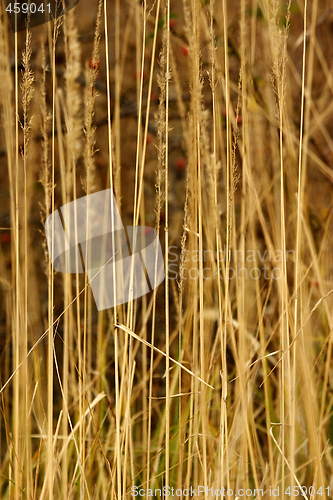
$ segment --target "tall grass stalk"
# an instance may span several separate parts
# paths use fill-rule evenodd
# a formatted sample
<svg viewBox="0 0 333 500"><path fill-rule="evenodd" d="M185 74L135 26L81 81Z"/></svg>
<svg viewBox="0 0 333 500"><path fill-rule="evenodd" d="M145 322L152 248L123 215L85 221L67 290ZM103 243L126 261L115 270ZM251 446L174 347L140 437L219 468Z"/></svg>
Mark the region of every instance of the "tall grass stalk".
<svg viewBox="0 0 333 500"><path fill-rule="evenodd" d="M308 2L200 0L127 2L100 0L84 0L56 21L12 34L4 5L0 5L0 112L2 127L0 131L0 308L1 370L0 497L6 499L130 499L133 487L143 488L140 496L162 498L162 486L174 487L182 500L191 498L191 488L203 487L199 498L216 498L218 488L228 498L272 498L272 489L279 489L279 498L290 498L301 485L308 500L329 498L332 493L332 272L332 130L329 122L332 94L329 11L323 2ZM155 226L164 253L165 281L145 296L100 312L97 308L86 274L67 274L54 271L46 242L44 222L51 213L75 199L109 188L113 191L125 226ZM108 284L116 297L116 282ZM149 263L157 265L157 251Z"/></svg>

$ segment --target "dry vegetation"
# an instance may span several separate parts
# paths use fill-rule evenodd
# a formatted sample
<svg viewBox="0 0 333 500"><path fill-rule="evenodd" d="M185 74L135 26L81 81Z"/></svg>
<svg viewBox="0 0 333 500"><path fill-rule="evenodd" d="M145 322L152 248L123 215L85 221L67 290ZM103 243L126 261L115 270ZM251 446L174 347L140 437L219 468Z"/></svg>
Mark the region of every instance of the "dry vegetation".
<svg viewBox="0 0 333 500"><path fill-rule="evenodd" d="M142 0L81 0L75 8L58 20L13 35L2 2L0 6L0 179L0 309L1 369L0 498L5 499L85 499L130 498L133 485L154 490L166 485L180 489L203 487L234 490L227 498L241 498L240 488L249 489L246 498L271 498L270 488L279 488L279 498L291 498L294 486L302 485L307 498L325 499L332 495L333 380L332 363L333 304L332 217L333 149L333 17L330 1L237 0ZM70 200L112 187L125 224L154 226L159 232L165 259L166 279L154 292L111 310L97 311L86 276L55 273L47 251L44 227L45 217ZM209 492L200 498L217 496Z"/></svg>

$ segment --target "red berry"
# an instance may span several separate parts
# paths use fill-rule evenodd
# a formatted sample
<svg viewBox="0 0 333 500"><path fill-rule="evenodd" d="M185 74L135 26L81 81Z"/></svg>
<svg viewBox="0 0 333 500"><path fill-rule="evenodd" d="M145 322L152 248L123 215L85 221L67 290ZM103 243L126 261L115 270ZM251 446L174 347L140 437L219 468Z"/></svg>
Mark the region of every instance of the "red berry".
<svg viewBox="0 0 333 500"><path fill-rule="evenodd" d="M242 117L240 114L237 118L237 124L239 124L237 125L242 124Z"/></svg>
<svg viewBox="0 0 333 500"><path fill-rule="evenodd" d="M141 69L139 72L135 72L135 78L136 80L139 79L141 80L142 77L144 81L145 76L145 74L144 70L142 74Z"/></svg>
<svg viewBox="0 0 333 500"><path fill-rule="evenodd" d="M147 136L146 143L149 144L152 142L152 138L151 134L148 133Z"/></svg>
<svg viewBox="0 0 333 500"><path fill-rule="evenodd" d="M89 63L89 67L92 69L97 70L99 69L99 61L92 59L90 59Z"/></svg>
<svg viewBox="0 0 333 500"><path fill-rule="evenodd" d="M173 29L174 28L176 24L176 20L174 19L170 19L169 25L170 27L170 29Z"/></svg>
<svg viewBox="0 0 333 500"><path fill-rule="evenodd" d="M188 46L183 46L182 48L182 52L184 56L188 56L189 52Z"/></svg>
<svg viewBox="0 0 333 500"><path fill-rule="evenodd" d="M6 244L8 244L9 243L11 239L10 237L10 233L9 233L6 232L1 235L1 243Z"/></svg>
<svg viewBox="0 0 333 500"><path fill-rule="evenodd" d="M186 165L186 159L183 157L179 157L176 162L176 167L179 171L184 170L184 169Z"/></svg>

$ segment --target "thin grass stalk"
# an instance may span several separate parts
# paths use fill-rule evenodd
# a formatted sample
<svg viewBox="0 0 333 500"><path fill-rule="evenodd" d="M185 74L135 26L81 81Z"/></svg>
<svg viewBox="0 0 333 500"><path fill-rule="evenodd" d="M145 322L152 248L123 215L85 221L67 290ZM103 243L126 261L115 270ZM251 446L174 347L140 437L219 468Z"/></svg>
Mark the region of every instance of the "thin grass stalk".
<svg viewBox="0 0 333 500"><path fill-rule="evenodd" d="M121 212L121 138L120 115L121 82L120 59L120 4L119 0L116 0L115 5L115 93L114 116L114 131L115 153L115 195L118 208Z"/></svg>
<svg viewBox="0 0 333 500"><path fill-rule="evenodd" d="M23 149L22 153L23 161L23 175L24 179L23 196L23 226L24 256L23 260L24 276L24 286L23 290L24 304L22 323L23 328L22 353L22 359L26 359L28 350L28 265L30 253L28 243L28 212L27 179L28 157L28 147L31 124L31 120L29 116L29 110L34 91L33 87L34 77L30 67L30 61L32 52L31 45L31 33L28 24L26 30L25 49L22 60L24 71L23 71L21 87L22 95L22 101L23 121L21 124L23 131ZM29 386L27 382L29 380L28 373L28 361L25 360L23 374L25 382L25 387L23 389L24 422L26 422L25 429L25 451L26 487L27 495L31 497L32 491L32 481L30 457L31 457L31 441L30 443L31 428L29 414Z"/></svg>
<svg viewBox="0 0 333 500"><path fill-rule="evenodd" d="M88 195L95 191L97 182L94 158L95 148L95 134L96 130L93 124L94 111L96 95L96 90L95 88L100 60L100 33L102 17L103 2L100 0L98 4L98 9L96 23L92 56L90 67L87 72L87 82L85 102L86 103L84 120L85 124L85 137L86 137L84 158L86 170L86 194ZM88 281L87 273L85 275L84 317L84 359L88 359L86 364L89 380L84 382L84 389L88 384L90 387L90 378L93 370L92 363L92 294L90 288L87 287ZM93 391L88 389L87 394L87 400L88 404L93 400ZM86 256L90 250L88 239L86 247ZM88 431L87 438L92 440L92 433ZM89 231L87 222L87 232ZM88 342L86 339L88 334Z"/></svg>
<svg viewBox="0 0 333 500"><path fill-rule="evenodd" d="M10 202L10 207L12 242L10 251L11 255L11 262L15 263L16 241L15 233L16 223L15 176L16 172L15 163L15 154L14 150L15 144L15 121L14 123L15 111L13 100L14 92L11 74L9 56L8 21L6 24L6 17L3 13L3 7L0 7L2 16L0 23L0 40L2 57L0 62L3 79L0 89L0 98L4 128L8 170ZM11 272L11 286L13 291L11 295L7 294L8 314L7 318L13 318L13 321L7 321L6 330L7 334L6 339L6 344L9 345L12 337L13 352L12 355L12 366L15 366L15 315L15 302L16 298L15 293L15 274L16 268L12 265ZM7 444L9 451L8 455L10 465L8 471L9 491L12 489L13 481L15 477L16 463L15 450L13 450L13 441L9 443L7 438ZM10 356L8 356L5 368L5 381L9 376L9 372ZM2 395L3 410L8 416L8 403L5 402ZM11 397L15 398L16 390L14 386ZM1 492L5 480L3 477L1 483ZM14 424L14 414L12 420L13 430L15 429Z"/></svg>
<svg viewBox="0 0 333 500"><path fill-rule="evenodd" d="M165 9L165 26L164 30L165 44L165 131L165 324L166 346L166 394L165 417L165 442L166 446L165 469L165 484L170 486L170 474L169 470L170 464L170 364L169 360L170 354L170 350L169 295L169 261L168 257L169 245L169 194L169 150L169 85L171 77L170 62L170 0L166 0Z"/></svg>
<svg viewBox="0 0 333 500"><path fill-rule="evenodd" d="M304 17L303 34L302 78L301 95L300 128L298 167L297 207L296 243L295 246L296 251L295 268L295 285L294 289L295 293L294 312L294 327L293 340L299 326L299 307L300 295L302 291L300 285L301 276L300 259L300 246L302 241L301 222L301 213L303 209L304 197L303 166L303 136L305 96L305 81L306 59L306 43L307 21L307 0L305 0L303 16ZM292 395L290 412L291 418L291 432L290 455L290 471L295 474L295 460L296 438L296 376L297 354L297 345L294 341L292 348Z"/></svg>
<svg viewBox="0 0 333 500"><path fill-rule="evenodd" d="M227 6L225 0L222 0L223 24L224 56L224 67L225 75L224 79L225 87L223 90L226 106L226 167L225 165L226 179L225 181L226 189L225 197L227 201L226 206L226 222L227 226L226 233L226 253L227 257L225 267L225 282L223 316L223 338L221 343L222 355L222 373L221 371L222 383L221 412L221 446L222 450L221 473L221 482L226 472L227 480L227 487L230 488L230 479L228 463L224 467L224 453L228 459L228 432L226 407L228 394L227 381L226 347L227 345L227 324L229 319L228 314L229 309L228 304L229 300L229 269L230 233L230 210L229 206L230 188L230 151L229 147L230 143L230 117L229 113L230 103L229 72L228 49Z"/></svg>
<svg viewBox="0 0 333 500"><path fill-rule="evenodd" d="M16 208L15 227L15 284L14 292L15 300L15 315L14 346L14 355L13 364L16 369L20 366L20 338L19 334L21 326L20 317L20 290L19 255L20 233L19 235L20 214L18 209L19 201L19 181L20 177L19 172L19 94L18 71L18 36L16 30L15 35L15 113L16 117L15 124L15 204ZM21 456L21 446L19 434L20 393L20 376L15 377L14 388L14 410L13 414L14 424L13 442L14 446L14 476L16 480L15 491L14 489L15 500L19 500L19 494L22 483L21 471L19 461L19 456ZM15 14L15 23L17 23L17 17Z"/></svg>
<svg viewBox="0 0 333 500"><path fill-rule="evenodd" d="M121 481L122 467L121 453L120 430L121 406L121 402L119 390L119 350L118 329L114 328L115 363L115 383L116 405L116 444L115 448L116 468L116 489L118 498L121 498L122 492L122 485ZM106 0L104 2L104 17L105 39L106 73L107 71L107 94L108 116L108 137L109 169L110 187L113 193L113 172L112 153L113 149L111 127L111 102L109 64L109 56L107 10L107 5ZM112 236L112 248L115 249L114 232L113 224L114 224L113 204L111 204ZM117 307L115 306L113 310L113 318L114 324L117 324ZM113 297L116 303L116 288L114 283ZM115 261L113 258L113 272L115 276ZM114 494L112 485L111 495Z"/></svg>

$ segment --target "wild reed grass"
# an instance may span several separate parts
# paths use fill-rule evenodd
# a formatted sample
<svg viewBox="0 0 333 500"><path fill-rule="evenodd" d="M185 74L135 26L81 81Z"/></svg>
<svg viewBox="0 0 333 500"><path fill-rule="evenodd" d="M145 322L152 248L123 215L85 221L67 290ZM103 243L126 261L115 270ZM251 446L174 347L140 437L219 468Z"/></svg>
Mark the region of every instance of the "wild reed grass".
<svg viewBox="0 0 333 500"><path fill-rule="evenodd" d="M333 130L328 120L333 90L331 71L333 52L326 49L332 41L329 3L308 2L199 0L126 2L98 0L81 0L76 8L54 22L13 34L2 3L0 7L0 42L1 184L0 192L1 376L0 497L4 499L85 499L128 498L142 489L140 496L160 498L163 486L174 487L174 496L208 498L223 497L271 498L278 489L278 498L301 496L300 485L306 499L329 498L332 494L332 240ZM111 187L126 225L155 226L164 251L165 281L147 295L111 309L98 312L86 275L54 272L45 240L44 220L55 210L74 199Z"/></svg>

